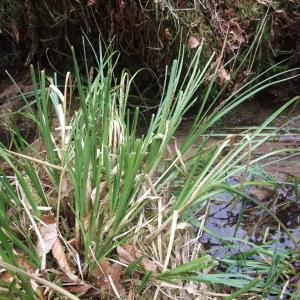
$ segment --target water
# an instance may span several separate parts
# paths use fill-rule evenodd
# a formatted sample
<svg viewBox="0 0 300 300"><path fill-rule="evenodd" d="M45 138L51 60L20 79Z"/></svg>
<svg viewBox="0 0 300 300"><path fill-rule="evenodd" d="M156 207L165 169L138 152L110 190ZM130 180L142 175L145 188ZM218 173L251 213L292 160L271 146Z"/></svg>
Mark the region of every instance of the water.
<svg viewBox="0 0 300 300"><path fill-rule="evenodd" d="M261 245L264 241L269 242L273 241L273 246L277 246L282 249L294 249L295 246L286 233L278 231L278 223L265 213L262 209L243 199L237 199L237 202L230 193L224 192L216 197L209 205L209 215L207 216L205 226L211 231L223 238L233 238L242 239L257 245ZM264 203L267 207L271 204L275 204L271 210L283 223L290 231L297 243L300 243L300 199L297 198L291 186L280 186L275 193L270 191L269 196L265 196ZM235 242L235 245L229 247L223 243L216 237L206 232L205 231L199 240L207 251L211 254L217 257L224 257L228 255L232 255L250 250L251 246L241 242Z"/></svg>

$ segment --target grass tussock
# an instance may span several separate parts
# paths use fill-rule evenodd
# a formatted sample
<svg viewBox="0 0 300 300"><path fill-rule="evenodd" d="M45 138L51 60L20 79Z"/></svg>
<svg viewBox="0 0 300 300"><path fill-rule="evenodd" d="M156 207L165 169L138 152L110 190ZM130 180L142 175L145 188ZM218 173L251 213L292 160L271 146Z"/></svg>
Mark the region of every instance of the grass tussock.
<svg viewBox="0 0 300 300"><path fill-rule="evenodd" d="M263 210L293 239L286 227L263 203L248 196L243 188L252 184L274 185L273 181L254 182L247 174L249 169L265 157L251 158L251 152L277 133L276 129L267 135L264 131L273 119L299 98L290 100L259 127L247 132L236 143L236 136L230 134L217 144L209 147L205 135L210 134L214 124L235 107L265 87L287 79L257 80L243 87L227 98L217 108L206 102L217 77L218 69L214 70L210 86L203 85L211 71L212 55L204 67L200 67L203 43L197 50L187 73L183 73L184 50L167 70L163 93L157 113L153 114L147 128L140 134L139 109L129 111L127 103L133 78L123 70L119 79L114 74L118 53L106 53L97 57L98 65L92 78L86 64L87 76L80 74L74 49L72 53L75 73L66 75L64 84L60 85L56 76L48 77L43 70L37 74L32 66L33 98L23 97L25 105L21 113L34 123L38 131L38 138L32 144L25 140L17 128L11 128L12 142L10 147L0 146L0 156L4 163L1 171L0 234L1 297L9 299L31 299L47 297L52 300L58 294L69 299L88 298L127 298L142 297L146 299L173 298L195 299L195 294L201 299L233 299L243 295L250 297L274 295L298 296L300 291L295 282L296 272L292 264L292 254L287 250L281 250L268 244L252 245L250 250L239 257L213 258L205 252L197 237L205 230L206 208L212 198L225 191L245 197ZM177 143L175 134L188 110L194 107L198 112L182 144ZM228 185L228 179L235 175L244 179L232 186ZM284 151L294 153L297 149L274 150L270 155ZM191 145L200 140L198 148L190 153ZM221 237L228 244L235 244L235 240ZM254 258L258 255L265 258L258 261Z"/></svg>

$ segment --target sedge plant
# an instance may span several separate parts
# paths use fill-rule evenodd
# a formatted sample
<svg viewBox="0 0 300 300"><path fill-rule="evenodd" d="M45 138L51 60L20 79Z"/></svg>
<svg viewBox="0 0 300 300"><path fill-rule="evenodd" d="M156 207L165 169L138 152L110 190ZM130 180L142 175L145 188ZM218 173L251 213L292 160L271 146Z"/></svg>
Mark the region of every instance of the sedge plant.
<svg viewBox="0 0 300 300"><path fill-rule="evenodd" d="M57 274L45 271L41 273L41 260L36 253L36 242L44 242L38 225L42 217L49 214L55 216L60 239L64 244L76 278L73 284L89 284L102 296L125 297L131 288L135 294L156 298L163 294L169 297L193 298L193 295L222 295L224 286L232 288L232 296L226 295L231 299L249 292L259 294L274 293L280 295L282 289L280 276L263 277L272 270L289 270L288 263L279 263L277 253L270 253L262 247L255 250L266 253L275 259L271 265L261 262L253 267L253 262L244 258L243 265L251 265L256 272L242 274L232 270L226 274L217 269L220 264L234 265L231 259L223 260L204 254L185 217L189 209L204 208L212 198L225 190L246 197L272 217L284 231L289 232L282 222L262 203L248 196L244 190L245 186L254 184L250 178L234 186L227 185L228 178L242 173L265 157L250 158L251 152L276 134L276 129L268 134L264 131L273 119L299 98L291 99L257 128L247 133L238 143L230 143L235 136L230 134L217 144L209 147L203 135L209 134L213 126L232 109L262 89L270 85L269 81L253 82L225 100L218 109L206 109L206 103L201 102L195 120L182 145L176 145L176 132L189 109L198 107L196 94L202 86L204 98L206 102L213 84L206 85L207 77L213 73L212 82L216 79L216 71L211 69L212 56L204 66L200 66L202 43L196 51L187 74L183 74L184 48L167 72L163 93L158 110L150 119L148 129L139 135L139 109L129 111L127 102L134 77L123 71L118 80L114 72L118 54L114 52L100 53L95 76L83 76L78 65L74 49L72 49L74 68L73 74L68 73L64 84L60 86L56 75L49 77L42 70L38 75L31 66L34 91L34 100L22 95L27 107L21 112L36 124L38 135L34 144L27 141L16 128L12 128L12 146L0 146L0 156L5 166L1 171L0 266L11 275L10 281L1 277L2 295L7 298L14 296L24 299L33 299L43 292L45 287L66 297L76 299L76 295L70 294ZM122 266L122 276L115 282L110 274L103 273L108 278L110 288L97 282L96 274L105 260L113 261ZM119 250L130 244L141 254L128 262L121 261ZM202 140L198 147L191 155L187 155L196 139ZM55 267L55 261L46 260L47 268ZM73 239L76 246L71 249L66 242ZM268 156L281 151L296 152L295 148L275 151ZM142 263L144 258L152 263Z"/></svg>

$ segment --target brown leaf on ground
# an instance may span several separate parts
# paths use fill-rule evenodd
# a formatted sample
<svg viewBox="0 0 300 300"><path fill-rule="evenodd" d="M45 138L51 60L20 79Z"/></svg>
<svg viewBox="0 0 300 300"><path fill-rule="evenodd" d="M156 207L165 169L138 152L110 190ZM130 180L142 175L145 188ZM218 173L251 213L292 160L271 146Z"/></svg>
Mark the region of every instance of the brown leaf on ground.
<svg viewBox="0 0 300 300"><path fill-rule="evenodd" d="M115 293L114 288L115 288L120 296L124 296L126 294L125 289L121 286L120 281L121 275L124 269L124 268L121 264L115 263L111 264L107 259L103 259L99 264L94 270L92 275L96 280L97 286L101 288L106 292L114 296L119 296Z"/></svg>
<svg viewBox="0 0 300 300"><path fill-rule="evenodd" d="M26 257L22 255L21 255L16 259L17 265L20 269L21 268L27 272L27 273L32 274L35 272L35 269L30 265L26 259ZM0 277L4 282L11 282L13 281L15 277L13 277L10 273L5 271L5 272L2 273Z"/></svg>
<svg viewBox="0 0 300 300"><path fill-rule="evenodd" d="M156 263L152 260L147 258L143 258L141 262L144 267L146 271L152 272L156 272L157 271L157 267Z"/></svg>
<svg viewBox="0 0 300 300"><path fill-rule="evenodd" d="M35 268L31 265L29 263L26 255L23 251L19 250L16 251L14 250L15 253L17 253L16 263L18 268L20 268L24 270L29 274L33 274L35 272ZM5 271L0 274L0 279L3 281L7 283L14 282L12 281L16 279L17 278L10 273L10 272ZM36 282L31 281L31 284L33 288L38 294L42 294L39 290L37 285ZM16 288L21 288L17 280L16 284Z"/></svg>
<svg viewBox="0 0 300 300"><path fill-rule="evenodd" d="M38 255L42 258L42 269L44 269L46 264L45 258L48 253L52 250L52 254L54 258L55 258L60 269L62 271L67 275L67 277L73 281L77 281L79 279L73 273L70 267L65 254L64 249L58 237L57 227L54 216L51 215L41 216L41 221L38 226L42 239L39 239L36 246Z"/></svg>
<svg viewBox="0 0 300 300"><path fill-rule="evenodd" d="M32 267L28 262L25 257L18 257L16 260L18 267L26 270L27 273L33 274L35 272L35 268Z"/></svg>
<svg viewBox="0 0 300 300"><path fill-rule="evenodd" d="M64 251L64 248L61 243L59 239L57 239L54 244L52 248L52 253L54 258L55 258L60 269L62 271L67 275L67 277L73 281L77 281L78 280L77 276L74 275L68 262L67 259L66 255Z"/></svg>
<svg viewBox="0 0 300 300"><path fill-rule="evenodd" d="M98 278L106 274L104 270L110 270L111 264L107 259L102 259L100 263L94 268L93 273L92 272L93 277Z"/></svg>
<svg viewBox="0 0 300 300"><path fill-rule="evenodd" d="M194 49L198 47L200 44L199 40L194 36L191 35L188 39L187 43L187 47L190 49Z"/></svg>
<svg viewBox="0 0 300 300"><path fill-rule="evenodd" d="M117 252L119 256L120 261L124 263L129 264L133 263L137 257L133 246L129 244L124 244L122 247L120 246L117 247Z"/></svg>
<svg viewBox="0 0 300 300"><path fill-rule="evenodd" d="M41 217L41 221L38 226L42 239L43 240L39 239L36 247L38 255L41 257L49 253L57 239L57 228L54 216L50 215L46 215L48 216L43 216Z"/></svg>
<svg viewBox="0 0 300 300"><path fill-rule="evenodd" d="M125 244L125 245L117 247L117 252L119 256L120 261L124 263L129 264L133 263L136 259L142 256L143 256L142 252L136 249L137 248L130 244ZM156 263L152 260L148 258L144 258L141 260L141 264L145 269L147 271L155 272L157 271L157 267Z"/></svg>
<svg viewBox="0 0 300 300"><path fill-rule="evenodd" d="M85 284L81 284L69 286L65 286L64 288L68 291L73 294L77 294L77 295L79 294L81 296L85 295L92 287L91 285L84 283Z"/></svg>
<svg viewBox="0 0 300 300"><path fill-rule="evenodd" d="M11 97L12 97L17 94L17 88L13 85L11 85L9 86L4 89L2 93L0 93L0 98L1 100L4 99Z"/></svg>
<svg viewBox="0 0 300 300"><path fill-rule="evenodd" d="M6 86L0 94L0 101L4 103L4 101L2 101L20 94L19 90L20 90L24 93L31 91L32 91L33 87L33 85L29 79L27 78L26 77L23 81L19 82L17 82L17 85L13 84L12 85L7 82L8 83L4 83L4 86ZM11 101L12 102L19 102L22 104L23 102L18 99L14 100L14 101L11 98L10 101L6 103L5 104L9 106L10 108L12 105ZM3 106L2 104L1 107Z"/></svg>

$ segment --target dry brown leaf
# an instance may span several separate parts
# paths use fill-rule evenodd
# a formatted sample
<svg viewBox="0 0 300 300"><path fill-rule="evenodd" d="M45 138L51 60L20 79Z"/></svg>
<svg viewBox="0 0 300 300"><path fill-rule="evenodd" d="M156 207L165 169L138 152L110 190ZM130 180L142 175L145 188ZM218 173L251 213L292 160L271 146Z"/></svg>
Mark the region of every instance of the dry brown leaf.
<svg viewBox="0 0 300 300"><path fill-rule="evenodd" d="M93 277L96 278L97 285L103 289L108 293L113 296L117 296L115 293L109 280L109 276L110 276L112 281L118 292L120 296L124 296L126 293L124 289L121 285L120 282L121 275L124 269L124 268L121 264L115 263L111 264L107 259L103 259L99 264L100 265L96 267L93 272Z"/></svg>
<svg viewBox="0 0 300 300"><path fill-rule="evenodd" d="M120 261L124 263L129 264L135 261L136 257L135 255L135 251L133 246L129 244L126 244L122 246L124 247L118 246L117 248L117 252L119 256Z"/></svg>
<svg viewBox="0 0 300 300"><path fill-rule="evenodd" d="M57 227L54 216L51 215L41 216L41 221L38 226L42 239L43 240L39 239L36 247L38 255L44 260L46 255L52 250L53 257L55 258L59 267L72 281L76 281L77 277L73 274L67 260L66 256L64 252L64 248L59 240L57 231ZM42 270L46 265L42 263Z"/></svg>
<svg viewBox="0 0 300 300"><path fill-rule="evenodd" d="M92 275L95 279L100 280L104 275L104 277L106 276L106 272L110 273L111 269L111 263L106 259L102 259L102 261L98 263L98 264L93 270Z"/></svg>
<svg viewBox="0 0 300 300"><path fill-rule="evenodd" d="M127 244L125 244L125 245L117 247L117 252L119 256L120 261L127 264L133 263L136 259L142 256L143 256L142 252L136 249L133 245ZM152 260L148 258L143 258L141 261L142 266L148 271L155 272L157 271L157 267L156 263Z"/></svg>
<svg viewBox="0 0 300 300"><path fill-rule="evenodd" d="M19 250L17 251L14 250L14 252L18 253L18 257L16 258L16 262L18 267L24 270L29 274L33 274L35 272L35 268L34 268L29 264L27 259L26 258L26 254L23 252ZM6 282L7 283L13 282L14 279L15 281L15 277L10 274L12 273L5 271L3 272L2 272L0 277L2 281ZM37 285L36 282L32 281L30 281L30 285L31 284L33 289L39 294L40 293ZM20 288L20 286L18 282L16 282L16 288Z"/></svg>
<svg viewBox="0 0 300 300"><path fill-rule="evenodd" d="M12 33L15 38L17 43L19 42L20 38L20 33L14 20L11 24L11 27Z"/></svg>
<svg viewBox="0 0 300 300"><path fill-rule="evenodd" d="M11 97L16 95L17 93L17 88L13 85L9 85L11 86L6 87L0 95L0 99L3 99Z"/></svg>
<svg viewBox="0 0 300 300"><path fill-rule="evenodd" d="M111 266L111 274L110 274L112 278L114 283L119 283L120 281L121 275L123 271L124 267L121 265L117 263L113 263Z"/></svg>
<svg viewBox="0 0 300 300"><path fill-rule="evenodd" d="M92 287L91 285L85 283L83 284L76 285L70 286L65 286L64 288L68 291L73 294L78 294L76 295L80 294L80 296L82 296L86 294Z"/></svg>
<svg viewBox="0 0 300 300"><path fill-rule="evenodd" d="M200 44L200 42L196 37L191 35L188 39L187 46L189 49L193 49L197 48Z"/></svg>
<svg viewBox="0 0 300 300"><path fill-rule="evenodd" d="M157 271L157 267L156 263L152 260L148 258L143 258L141 262L141 263L144 267L146 271L152 272L156 272Z"/></svg>
<svg viewBox="0 0 300 300"><path fill-rule="evenodd" d="M25 256L23 257L18 257L16 260L18 267L19 267L26 270L28 273L32 274L36 271L35 270L28 262L25 257Z"/></svg>
<svg viewBox="0 0 300 300"><path fill-rule="evenodd" d="M32 274L36 271L35 270L28 262L25 257L26 256L21 255L21 256L16 259L16 260L18 267L24 269L27 273ZM2 273L0 278L5 282L11 282L15 279L14 278L10 273L5 271L5 272Z"/></svg>
<svg viewBox="0 0 300 300"><path fill-rule="evenodd" d="M42 240L39 239L36 247L39 257L42 257L49 253L57 239L57 228L54 216L51 215L41 216L41 221L38 226L42 237Z"/></svg>
<svg viewBox="0 0 300 300"><path fill-rule="evenodd" d="M19 82L18 81L16 86L15 84L10 85L9 83L3 85L7 87L0 93L0 100L8 98L13 97L19 94L19 90L20 90L25 93L33 90L33 85L29 80L29 78L25 77L25 79ZM10 103L12 101L11 99Z"/></svg>
<svg viewBox="0 0 300 300"><path fill-rule="evenodd" d="M77 276L74 275L71 269L67 260L67 258L64 251L64 248L61 243L59 239L57 239L54 244L52 248L52 252L53 256L56 260L59 267L61 271L63 271L68 277L70 279L73 281L77 281L78 280Z"/></svg>

